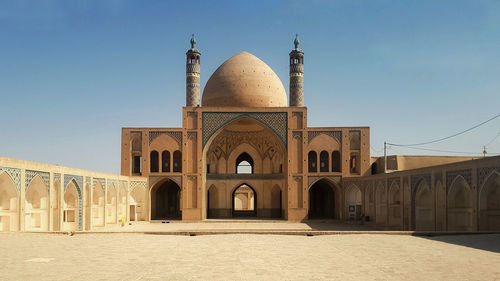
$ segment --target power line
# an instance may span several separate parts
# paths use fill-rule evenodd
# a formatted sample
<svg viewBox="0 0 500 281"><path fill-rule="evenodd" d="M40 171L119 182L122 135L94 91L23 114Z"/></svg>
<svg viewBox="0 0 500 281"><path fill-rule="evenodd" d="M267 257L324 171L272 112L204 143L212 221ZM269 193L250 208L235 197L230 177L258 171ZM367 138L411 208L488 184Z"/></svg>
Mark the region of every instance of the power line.
<svg viewBox="0 0 500 281"><path fill-rule="evenodd" d="M464 154L479 155L483 153L481 152L466 152L458 151L442 150L426 148L414 147L407 147L405 148L420 150L437 152L450 153L460 154ZM500 154L500 153L487 153L490 154ZM389 147L389 149L395 150L394 149Z"/></svg>
<svg viewBox="0 0 500 281"><path fill-rule="evenodd" d="M498 138L499 135L500 137L500 130L495 137L489 142L485 145L487 147L492 143Z"/></svg>
<svg viewBox="0 0 500 281"><path fill-rule="evenodd" d="M406 147L414 146L418 146L435 143L438 142L452 138L470 131L483 125L499 117L500 117L500 114L497 114L497 115L468 129L465 130L449 136L435 140L426 142L411 144L399 144L387 143L388 145Z"/></svg>

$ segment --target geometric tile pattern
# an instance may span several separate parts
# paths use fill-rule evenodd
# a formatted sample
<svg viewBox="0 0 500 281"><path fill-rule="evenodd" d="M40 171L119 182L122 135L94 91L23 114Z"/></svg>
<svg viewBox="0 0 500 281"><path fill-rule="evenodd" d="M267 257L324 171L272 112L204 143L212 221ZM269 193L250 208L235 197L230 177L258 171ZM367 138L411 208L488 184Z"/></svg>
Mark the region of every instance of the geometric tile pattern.
<svg viewBox="0 0 500 281"><path fill-rule="evenodd" d="M167 135L171 137L175 140L176 140L180 147L181 145L182 147L182 132L178 131L150 131L149 134L149 143L150 145L153 141L155 139L161 135Z"/></svg>
<svg viewBox="0 0 500 281"><path fill-rule="evenodd" d="M271 129L280 139L284 144L286 148L287 144L287 112L271 112L267 113L263 112L202 112L202 147L204 147L212 135L218 130L230 122L243 116L253 118Z"/></svg>
<svg viewBox="0 0 500 281"><path fill-rule="evenodd" d="M472 188L471 181L472 175L472 170L470 169L465 169L467 170L448 171L446 173L446 183L447 191L449 191L449 189L451 186L451 185L457 176L462 176L467 182L470 188Z"/></svg>
<svg viewBox="0 0 500 281"><path fill-rule="evenodd" d="M491 173L495 171L499 173L500 175L500 167L488 167L484 168L478 168L477 170L477 174L478 188L481 188L484 182L488 176L490 176Z"/></svg>
<svg viewBox="0 0 500 281"><path fill-rule="evenodd" d="M98 182L100 183L103 189L105 189L106 188L105 183L105 179L103 178L93 178L92 190L93 188L94 190Z"/></svg>
<svg viewBox="0 0 500 281"><path fill-rule="evenodd" d="M78 190L82 185L83 187L83 178L82 176L78 176L65 174L64 177L64 191L66 191L68 184L72 181L78 185Z"/></svg>
<svg viewBox="0 0 500 281"><path fill-rule="evenodd" d="M126 193L128 189L127 186L127 181L121 180L120 179L120 183L121 189L122 187L125 191Z"/></svg>
<svg viewBox="0 0 500 281"><path fill-rule="evenodd" d="M35 176L39 175L43 181L47 190L47 191L50 195L50 174L47 172L38 171L30 170L26 170L25 177L25 191L28 189L29 185Z"/></svg>
<svg viewBox="0 0 500 281"><path fill-rule="evenodd" d="M8 174L13 181L15 183L18 194L20 194L21 182L21 170L16 168L2 167L0 167L0 173L4 171Z"/></svg>
<svg viewBox="0 0 500 281"><path fill-rule="evenodd" d="M388 184L389 188L391 187L393 183L396 183L399 188L401 186L400 182L400 178L398 177L394 177L396 178L389 178L388 180Z"/></svg>
<svg viewBox="0 0 500 281"><path fill-rule="evenodd" d="M308 143L312 143L310 142L316 137L322 134L327 135L335 139L340 144L342 144L342 132L340 131L309 131L308 134Z"/></svg>
<svg viewBox="0 0 500 281"><path fill-rule="evenodd" d="M146 182L142 181L131 181L130 184L130 191L133 191L134 188L138 186L143 188L145 191L147 188Z"/></svg>

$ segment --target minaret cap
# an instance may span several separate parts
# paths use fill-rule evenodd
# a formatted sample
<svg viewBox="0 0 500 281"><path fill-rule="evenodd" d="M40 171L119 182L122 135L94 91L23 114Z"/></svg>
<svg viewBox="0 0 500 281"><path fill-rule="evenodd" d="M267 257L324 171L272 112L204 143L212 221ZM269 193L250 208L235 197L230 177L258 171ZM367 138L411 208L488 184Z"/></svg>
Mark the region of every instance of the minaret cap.
<svg viewBox="0 0 500 281"><path fill-rule="evenodd" d="M196 40L194 36L194 34L192 34L192 37L190 41L191 47L187 52L186 54L193 53L201 54L197 48L196 47Z"/></svg>
<svg viewBox="0 0 500 281"><path fill-rule="evenodd" d="M299 41L298 35L297 33L294 41L295 49L299 49L300 39Z"/></svg>
<svg viewBox="0 0 500 281"><path fill-rule="evenodd" d="M294 53L302 53L304 52L300 49L299 44L300 46L300 41L297 33L296 36L294 40L295 49L293 50L292 50L291 54Z"/></svg>
<svg viewBox="0 0 500 281"><path fill-rule="evenodd" d="M194 34L192 34L192 37L190 41L191 45L191 48L194 48L192 49L196 48L196 40L194 36Z"/></svg>

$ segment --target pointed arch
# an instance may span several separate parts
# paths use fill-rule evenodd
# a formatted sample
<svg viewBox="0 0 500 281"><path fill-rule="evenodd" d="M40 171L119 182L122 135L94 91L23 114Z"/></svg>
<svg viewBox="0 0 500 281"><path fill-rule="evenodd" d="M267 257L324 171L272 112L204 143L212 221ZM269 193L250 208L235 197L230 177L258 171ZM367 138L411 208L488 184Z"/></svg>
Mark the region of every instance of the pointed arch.
<svg viewBox="0 0 500 281"><path fill-rule="evenodd" d="M389 204L388 208L389 212L388 221L389 226L396 227L400 229L403 227L402 206L403 199L402 194L401 188L398 182L395 179L391 184L389 188L388 198L389 200L388 204Z"/></svg>
<svg viewBox="0 0 500 281"><path fill-rule="evenodd" d="M25 230L30 231L30 230L47 231L49 228L49 194L47 191L47 187L44 181L40 175L35 175L29 184L26 190L25 201Z"/></svg>
<svg viewBox="0 0 500 281"><path fill-rule="evenodd" d="M497 171L492 171L486 178L480 190L479 197L479 230L486 231L500 231L500 173Z"/></svg>
<svg viewBox="0 0 500 281"><path fill-rule="evenodd" d="M470 187L466 180L459 174L453 181L448 192L447 199L447 203L448 221L447 223L449 231L472 231L473 215L473 209L472 192Z"/></svg>
<svg viewBox="0 0 500 281"><path fill-rule="evenodd" d="M9 174L5 171L0 171L0 231L17 231L18 229L19 203L19 199L15 183Z"/></svg>
<svg viewBox="0 0 500 281"><path fill-rule="evenodd" d="M346 190L345 197L345 203L347 216L349 220L359 220L361 219L362 207L362 194L361 190L356 184L352 183L353 184L350 184Z"/></svg>
<svg viewBox="0 0 500 281"><path fill-rule="evenodd" d="M104 188L101 183L102 182L96 181L95 183L95 187L93 188L92 201L92 211L91 209L92 217L92 227L103 227L105 223L105 199Z"/></svg>
<svg viewBox="0 0 500 281"><path fill-rule="evenodd" d="M115 186L113 182L110 185L109 183L106 192L106 208L105 206L106 212L106 218L105 220L106 224L116 224L117 216L116 212L117 206L117 191Z"/></svg>
<svg viewBox="0 0 500 281"><path fill-rule="evenodd" d="M434 202L431 190L425 179L421 179L417 185L416 190L414 197L414 203L415 207L414 211L415 215L415 230L420 231L427 231L434 230L434 218L433 209Z"/></svg>
<svg viewBox="0 0 500 281"><path fill-rule="evenodd" d="M146 193L145 189L137 185L130 191L129 204L129 209L130 207L129 214L129 220L132 221L142 221L146 220Z"/></svg>
<svg viewBox="0 0 500 281"><path fill-rule="evenodd" d="M82 197L81 199L81 191L75 179L73 178L68 183L65 188L63 200L63 231L74 231L81 230L81 216L80 214Z"/></svg>

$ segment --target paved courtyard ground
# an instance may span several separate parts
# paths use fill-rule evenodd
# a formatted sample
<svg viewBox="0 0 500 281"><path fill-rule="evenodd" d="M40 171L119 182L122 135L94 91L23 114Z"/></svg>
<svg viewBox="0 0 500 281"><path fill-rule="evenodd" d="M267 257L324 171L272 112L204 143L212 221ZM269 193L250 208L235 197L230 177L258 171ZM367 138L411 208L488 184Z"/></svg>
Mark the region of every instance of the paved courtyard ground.
<svg viewBox="0 0 500 281"><path fill-rule="evenodd" d="M408 235L357 234L313 236L236 234L222 235L186 236L121 233L77 234L73 235L24 233L0 233L0 280L500 280L500 234L445 236L425 238Z"/></svg>

